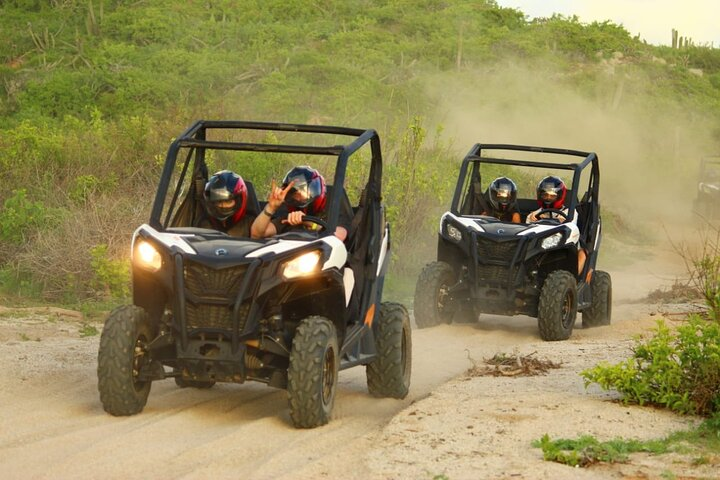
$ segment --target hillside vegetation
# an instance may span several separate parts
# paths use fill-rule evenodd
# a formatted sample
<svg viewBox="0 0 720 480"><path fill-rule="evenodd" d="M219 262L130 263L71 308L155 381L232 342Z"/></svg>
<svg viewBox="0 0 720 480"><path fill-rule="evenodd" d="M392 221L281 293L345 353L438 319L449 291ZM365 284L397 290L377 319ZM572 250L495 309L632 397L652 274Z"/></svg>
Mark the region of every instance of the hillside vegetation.
<svg viewBox="0 0 720 480"><path fill-rule="evenodd" d="M5 294L50 301L121 300L128 294L128 250L132 231L147 219L164 155L171 139L198 118L313 123L378 129L387 161L385 196L393 226L395 276L411 278L433 255L438 210L448 205L457 165L472 143L527 143L598 151L605 169L603 191L610 206L621 207L639 190L655 188L661 198L667 187L691 187L699 155L717 152L720 133L720 50L704 47L675 48L650 46L611 22L585 24L578 19L559 16L529 22L521 11L499 7L494 1L462 0L211 0L126 2L117 0L0 0L0 286ZM255 185L264 185L275 172L256 171Z"/></svg>

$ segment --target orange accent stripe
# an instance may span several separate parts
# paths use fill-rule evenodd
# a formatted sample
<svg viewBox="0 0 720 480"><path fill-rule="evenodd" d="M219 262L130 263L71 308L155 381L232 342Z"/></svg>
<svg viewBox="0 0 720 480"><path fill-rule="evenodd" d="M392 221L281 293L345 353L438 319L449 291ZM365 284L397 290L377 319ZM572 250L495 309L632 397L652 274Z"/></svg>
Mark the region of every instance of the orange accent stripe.
<svg viewBox="0 0 720 480"><path fill-rule="evenodd" d="M251 339L249 340L245 341L246 345L251 346L257 348L259 348L259 341L256 339Z"/></svg>
<svg viewBox="0 0 720 480"><path fill-rule="evenodd" d="M368 327L371 327L372 325L375 313L375 304L372 304L367 313L366 314L364 322Z"/></svg>

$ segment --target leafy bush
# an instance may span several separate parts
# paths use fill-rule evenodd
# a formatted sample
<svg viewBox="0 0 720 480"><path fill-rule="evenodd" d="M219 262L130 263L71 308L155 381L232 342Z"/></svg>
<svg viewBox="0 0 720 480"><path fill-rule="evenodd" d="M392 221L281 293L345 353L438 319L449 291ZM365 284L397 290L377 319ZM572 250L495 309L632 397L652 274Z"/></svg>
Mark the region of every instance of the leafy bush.
<svg viewBox="0 0 720 480"><path fill-rule="evenodd" d="M700 298L703 298L708 308L708 316L716 322L720 322L720 229L710 227L710 232L700 229L699 236L701 247L698 251L693 251L689 246L681 244L673 245L676 252L681 256L690 275L690 283Z"/></svg>
<svg viewBox="0 0 720 480"><path fill-rule="evenodd" d="M674 332L661 320L658 324L653 336L648 339L638 338L633 349L633 357L614 365L603 363L582 372L586 387L595 382L604 390L613 389L621 393L625 402L660 405L680 413L709 414L720 411L720 323L707 321L694 314Z"/></svg>
<svg viewBox="0 0 720 480"><path fill-rule="evenodd" d="M129 263L126 261L115 260L108 257L108 246L103 244L93 247L90 252L92 258L91 264L95 277L95 284L108 296L115 299L124 299L128 297L130 292L129 271L130 273Z"/></svg>
<svg viewBox="0 0 720 480"><path fill-rule="evenodd" d="M26 189L20 189L14 190L11 197L6 199L0 211L0 240L16 244L21 244L27 240L27 236L30 231L40 225L46 217L46 212L41 202L34 202L27 198Z"/></svg>

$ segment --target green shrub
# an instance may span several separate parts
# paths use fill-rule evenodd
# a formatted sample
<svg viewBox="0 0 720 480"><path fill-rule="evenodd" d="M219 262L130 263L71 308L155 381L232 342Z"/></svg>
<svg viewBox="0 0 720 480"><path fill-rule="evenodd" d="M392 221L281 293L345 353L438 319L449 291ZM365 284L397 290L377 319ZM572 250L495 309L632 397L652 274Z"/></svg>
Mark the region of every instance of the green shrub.
<svg viewBox="0 0 720 480"><path fill-rule="evenodd" d="M533 447L542 449L545 460L565 464L570 466L585 467L599 462L610 463L625 463L628 459L628 454L636 452L650 452L654 454L666 453L669 449L669 442L658 440L643 441L618 439L602 442L591 436L587 435L582 436L576 440L568 439L551 440L546 433L540 440L532 443Z"/></svg>
<svg viewBox="0 0 720 480"><path fill-rule="evenodd" d="M46 217L46 211L41 202L34 202L28 199L25 189L14 190L11 197L6 199L0 211L0 240L15 244L22 244L27 240L27 236L30 231L40 225Z"/></svg>
<svg viewBox="0 0 720 480"><path fill-rule="evenodd" d="M673 333L662 320L658 321L654 335L648 339L637 338L632 357L615 365L603 363L582 372L586 387L595 382L605 390L614 389L623 395L623 402L660 405L677 412L707 415L720 411L720 323L707 321L694 314Z"/></svg>
<svg viewBox="0 0 720 480"><path fill-rule="evenodd" d="M106 296L116 299L123 299L128 297L130 292L129 277L129 263L125 261L116 260L109 258L107 245L101 244L90 249L91 258L91 265L94 275L94 286L104 291Z"/></svg>

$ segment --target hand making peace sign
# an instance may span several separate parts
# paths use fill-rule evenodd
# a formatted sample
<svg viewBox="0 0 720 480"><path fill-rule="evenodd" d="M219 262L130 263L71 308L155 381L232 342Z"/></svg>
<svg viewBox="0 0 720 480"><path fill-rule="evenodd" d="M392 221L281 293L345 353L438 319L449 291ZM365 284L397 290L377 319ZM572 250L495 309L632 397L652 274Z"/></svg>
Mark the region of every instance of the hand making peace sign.
<svg viewBox="0 0 720 480"><path fill-rule="evenodd" d="M268 205L273 212L278 210L283 203L285 198L288 193L292 188L294 184L294 181L292 181L284 188L277 186L275 179L272 179L270 192L268 198Z"/></svg>

